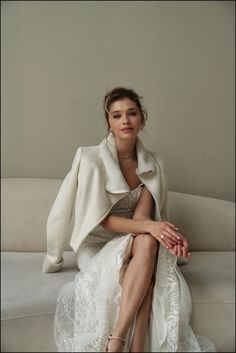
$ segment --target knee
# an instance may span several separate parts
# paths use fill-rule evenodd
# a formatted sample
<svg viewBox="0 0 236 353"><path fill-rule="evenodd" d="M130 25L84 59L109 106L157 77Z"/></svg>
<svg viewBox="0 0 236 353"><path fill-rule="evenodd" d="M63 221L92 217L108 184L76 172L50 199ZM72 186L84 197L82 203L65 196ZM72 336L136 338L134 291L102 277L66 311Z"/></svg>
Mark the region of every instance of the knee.
<svg viewBox="0 0 236 353"><path fill-rule="evenodd" d="M141 234L137 236L136 237L135 239L136 243L135 250L139 253L146 256L151 258L155 257L157 252L158 246L157 240L153 237L151 235L145 234Z"/></svg>
<svg viewBox="0 0 236 353"><path fill-rule="evenodd" d="M155 256L157 251L157 240L153 237L149 235L145 234L140 236L142 236L141 246L142 250L145 254L152 256Z"/></svg>

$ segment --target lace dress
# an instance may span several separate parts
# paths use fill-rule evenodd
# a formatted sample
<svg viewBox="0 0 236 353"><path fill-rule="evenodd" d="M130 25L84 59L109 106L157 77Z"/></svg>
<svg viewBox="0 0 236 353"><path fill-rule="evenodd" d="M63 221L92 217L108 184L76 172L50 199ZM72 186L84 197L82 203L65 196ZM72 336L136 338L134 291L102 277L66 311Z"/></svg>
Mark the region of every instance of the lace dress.
<svg viewBox="0 0 236 353"><path fill-rule="evenodd" d="M63 286L59 293L55 316L54 334L58 352L102 352L107 338L115 325L118 316L123 276L130 259L130 254L133 238L132 234L127 234L107 231L99 224L89 235L80 247L77 256L79 271L74 280ZM156 275L156 281L153 294L149 325L146 336L145 351L158 352L187 352L216 351L214 346L207 338L194 335L189 324L191 309L191 300L188 287L176 264L173 267L173 256L160 245ZM132 217L142 191L142 183L136 189L132 190L122 199L113 206L110 214L130 218ZM135 326L135 318L126 336L126 341L123 351L128 352L131 344Z"/></svg>

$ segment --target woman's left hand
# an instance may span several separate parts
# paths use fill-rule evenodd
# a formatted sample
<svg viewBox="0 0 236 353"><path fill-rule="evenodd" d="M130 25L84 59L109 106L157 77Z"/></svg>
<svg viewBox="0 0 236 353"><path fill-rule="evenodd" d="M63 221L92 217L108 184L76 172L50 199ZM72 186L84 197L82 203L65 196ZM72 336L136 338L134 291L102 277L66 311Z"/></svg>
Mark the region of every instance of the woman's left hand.
<svg viewBox="0 0 236 353"><path fill-rule="evenodd" d="M168 249L172 254L178 257L190 258L191 254L189 251L189 246L187 241L183 235L179 233L177 233L181 240L181 244L175 245L172 247Z"/></svg>

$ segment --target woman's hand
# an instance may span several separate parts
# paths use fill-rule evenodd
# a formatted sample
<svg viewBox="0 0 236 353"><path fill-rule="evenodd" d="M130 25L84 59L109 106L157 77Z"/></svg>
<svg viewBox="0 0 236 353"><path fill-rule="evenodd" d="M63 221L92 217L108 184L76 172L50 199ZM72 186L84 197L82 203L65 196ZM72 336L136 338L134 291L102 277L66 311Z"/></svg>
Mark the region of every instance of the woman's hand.
<svg viewBox="0 0 236 353"><path fill-rule="evenodd" d="M191 254L189 251L189 246L187 241L184 236L179 233L178 234L178 235L181 239L182 244L173 246L173 247L168 250L172 253L172 254L177 256L180 257L188 258L192 255Z"/></svg>
<svg viewBox="0 0 236 353"><path fill-rule="evenodd" d="M188 257L190 256L188 243L184 236L178 232L178 228L173 224L169 222L165 222L151 221L147 220L144 225L144 229L149 233L163 245L174 255L181 257Z"/></svg>
<svg viewBox="0 0 236 353"><path fill-rule="evenodd" d="M148 233L149 233L162 244L166 247L169 248L173 248L173 246L177 245L182 243L181 238L178 234L178 228L173 224L169 222L156 221L150 220L146 220L144 224L144 230Z"/></svg>

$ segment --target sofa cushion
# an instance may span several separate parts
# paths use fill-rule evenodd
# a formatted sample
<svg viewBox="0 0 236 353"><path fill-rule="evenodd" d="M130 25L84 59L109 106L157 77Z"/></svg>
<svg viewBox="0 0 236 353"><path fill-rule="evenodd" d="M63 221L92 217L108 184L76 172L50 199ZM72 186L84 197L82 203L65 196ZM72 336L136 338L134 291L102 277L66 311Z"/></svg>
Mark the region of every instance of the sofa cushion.
<svg viewBox="0 0 236 353"><path fill-rule="evenodd" d="M179 267L185 278L190 290L192 301L192 307L191 324L193 329L196 334L205 335L214 342L219 352L235 352L235 269L235 252L206 252L200 251L198 252L193 252L188 264L184 266Z"/></svg>
<svg viewBox="0 0 236 353"><path fill-rule="evenodd" d="M220 251L222 252L214 251L210 252L206 251L194 251L189 261L189 264L179 267L189 286L192 298L194 304L200 303L223 304L233 304L235 301L235 278L234 274L235 264L235 253L232 251Z"/></svg>
<svg viewBox="0 0 236 353"><path fill-rule="evenodd" d="M42 265L45 253L1 252L1 295L1 352L56 352L56 348L53 335L54 323L54 317L56 305L56 301L60 288L66 283L73 280L78 270L76 264L73 252L69 251L64 253L65 261L63 271L52 274L46 274L41 272Z"/></svg>
<svg viewBox="0 0 236 353"><path fill-rule="evenodd" d="M16 318L1 320L1 352L57 352L57 351L53 336L54 324L54 313L38 314L30 316L24 316Z"/></svg>
<svg viewBox="0 0 236 353"><path fill-rule="evenodd" d="M42 253L3 252L1 260L2 264L2 319L45 313L52 313L55 309L55 300L62 285L72 280L77 272L75 257L73 252L65 252L65 262L62 271L50 274L42 273L41 269L44 256ZM234 252L193 252L190 263L180 267L180 269L189 285L193 303L196 304L200 303L229 304L234 303L234 275L233 277L234 256Z"/></svg>
<svg viewBox="0 0 236 353"><path fill-rule="evenodd" d="M2 304L1 308L2 319L9 319L43 314L54 313L56 305L56 299L59 291L63 284L73 280L78 270L76 264L74 253L70 251L64 252L64 266L62 271L51 274L46 274L41 271L43 261L45 254L40 252L31 253L15 252L2 252L1 260Z"/></svg>

